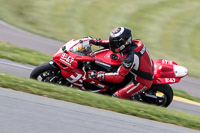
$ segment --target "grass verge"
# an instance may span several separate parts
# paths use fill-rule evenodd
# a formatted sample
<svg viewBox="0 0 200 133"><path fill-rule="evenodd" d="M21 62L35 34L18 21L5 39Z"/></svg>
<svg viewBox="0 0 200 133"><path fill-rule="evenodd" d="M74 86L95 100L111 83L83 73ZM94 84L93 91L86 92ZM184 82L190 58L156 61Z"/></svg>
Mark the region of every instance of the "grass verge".
<svg viewBox="0 0 200 133"><path fill-rule="evenodd" d="M200 98L199 98L192 96L185 92L180 90L173 89L174 93L174 95L180 97L191 100L197 102L199 102L200 104Z"/></svg>
<svg viewBox="0 0 200 133"><path fill-rule="evenodd" d="M106 96L89 92L83 91L76 89L69 88L62 86L40 82L34 80L17 77L3 73L0 72L0 86L4 88L9 88L14 90L21 91L29 93L47 97L61 100L75 103L93 107L109 110L125 114L130 115L136 116L148 119L177 125L195 129L200 130L200 116L177 111L171 110L164 108L145 104L126 100L113 98Z"/></svg>
<svg viewBox="0 0 200 133"><path fill-rule="evenodd" d="M44 54L36 51L24 48L18 47L9 43L3 42L0 41L0 58L2 58L7 59L12 61L17 62L24 64L37 65L42 64L42 63L50 61L52 58L53 57L47 54Z"/></svg>

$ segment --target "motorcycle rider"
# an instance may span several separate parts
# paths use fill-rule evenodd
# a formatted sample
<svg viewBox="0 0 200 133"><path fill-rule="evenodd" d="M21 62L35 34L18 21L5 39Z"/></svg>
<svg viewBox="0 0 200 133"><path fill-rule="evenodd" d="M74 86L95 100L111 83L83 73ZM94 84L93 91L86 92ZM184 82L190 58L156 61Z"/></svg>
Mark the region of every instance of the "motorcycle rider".
<svg viewBox="0 0 200 133"><path fill-rule="evenodd" d="M98 72L94 70L90 70L88 73L88 77L102 81L105 81L114 83L118 83L122 82L126 75L130 72L133 76L134 81L130 83L123 88L120 89L116 91L113 95L115 97L126 99L130 99L130 98L139 100L137 95L150 88L153 82L154 65L149 53L146 48L144 44L139 40L132 40L132 34L130 29L125 27L117 27L110 33L109 40L94 39L90 40L90 43L95 45L99 45L109 49L113 52L116 53L120 53L124 59L121 66L120 66L116 72L101 72L103 71Z"/></svg>

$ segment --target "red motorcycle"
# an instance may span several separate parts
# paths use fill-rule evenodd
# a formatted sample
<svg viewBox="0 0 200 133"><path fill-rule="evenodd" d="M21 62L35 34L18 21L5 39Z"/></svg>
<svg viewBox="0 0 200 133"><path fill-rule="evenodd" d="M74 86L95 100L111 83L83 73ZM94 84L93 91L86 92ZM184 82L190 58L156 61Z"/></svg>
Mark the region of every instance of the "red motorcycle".
<svg viewBox="0 0 200 133"><path fill-rule="evenodd" d="M92 52L91 46L89 43L90 38L84 38L79 40L72 40L66 43L56 52L51 61L40 65L35 68L31 73L30 78L45 82L55 83L67 86L80 88L82 90L86 90L103 94L111 95L117 90L124 87L131 81L133 77L131 73L127 74L124 80L120 83L111 83L103 81L93 80L89 78L87 72L91 70L110 72L115 72L121 64L124 58L118 53L114 53L108 49L102 49ZM188 70L184 67L180 66L176 63L172 61L165 59L155 59L154 62L154 66L155 68L153 84L150 89L140 94L139 93L140 97L139 101L160 106L167 107L172 102L173 96L173 91L169 84L175 83L179 82L181 78L185 77L188 73Z"/></svg>

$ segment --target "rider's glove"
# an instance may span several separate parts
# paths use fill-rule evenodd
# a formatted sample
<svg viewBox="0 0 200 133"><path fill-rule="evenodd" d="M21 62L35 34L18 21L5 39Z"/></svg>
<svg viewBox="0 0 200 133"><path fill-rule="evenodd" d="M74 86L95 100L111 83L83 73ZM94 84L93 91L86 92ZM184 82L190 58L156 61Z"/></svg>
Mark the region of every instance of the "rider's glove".
<svg viewBox="0 0 200 133"><path fill-rule="evenodd" d="M90 44L99 45L97 46L102 45L102 41L99 37L98 39L91 39L89 42Z"/></svg>
<svg viewBox="0 0 200 133"><path fill-rule="evenodd" d="M101 38L97 38L99 39L96 39L96 45L99 45L97 46L102 45L102 41Z"/></svg>
<svg viewBox="0 0 200 133"><path fill-rule="evenodd" d="M85 38L93 38L90 36L85 36L87 37L82 37Z"/></svg>
<svg viewBox="0 0 200 133"><path fill-rule="evenodd" d="M94 70L90 70L89 72L88 70L88 78L93 79L97 79L101 81L104 81L104 78L105 72L99 71L101 72L98 72Z"/></svg>
<svg viewBox="0 0 200 133"><path fill-rule="evenodd" d="M88 78L92 79L96 79L97 77L97 71L93 70L89 70L91 71L88 71Z"/></svg>

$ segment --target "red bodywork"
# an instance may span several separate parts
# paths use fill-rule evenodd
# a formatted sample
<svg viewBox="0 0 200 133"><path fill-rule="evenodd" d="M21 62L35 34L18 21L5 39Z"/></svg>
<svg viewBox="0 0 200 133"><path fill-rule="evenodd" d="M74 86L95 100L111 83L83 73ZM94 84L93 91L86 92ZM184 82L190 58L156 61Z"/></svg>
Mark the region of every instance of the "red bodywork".
<svg viewBox="0 0 200 133"><path fill-rule="evenodd" d="M109 86L103 84L99 81L90 79L87 77L87 73L83 70L78 68L78 63L79 61L86 62L91 62L93 61L102 63L108 65L121 65L123 59L121 55L117 53L113 53L113 52L107 49L95 52L93 57L80 55L72 52L70 50L72 47L79 43L79 40L75 41L76 40L72 40L63 45L63 46L67 46L66 47L67 52L63 52L62 48L59 49L55 54L53 58L56 64L60 67L61 71L62 74L64 78L75 86L81 89L85 89L83 86L83 81L89 82L100 88L100 91L105 91L108 87ZM154 64L154 77L153 84L167 84L176 83L180 81L180 79L188 74L188 72L186 68L179 66L174 62L169 60L163 59L155 59L157 60L153 60ZM116 60L111 59L111 54L115 54L117 56ZM181 67L182 71L177 74L177 68ZM83 41L87 41L91 39L83 39Z"/></svg>
<svg viewBox="0 0 200 133"><path fill-rule="evenodd" d="M174 71L173 66L178 64L174 62L169 60L163 59L156 59L158 60L153 60L154 64L154 77L153 84L165 84L176 83L180 81L181 77L176 77Z"/></svg>

